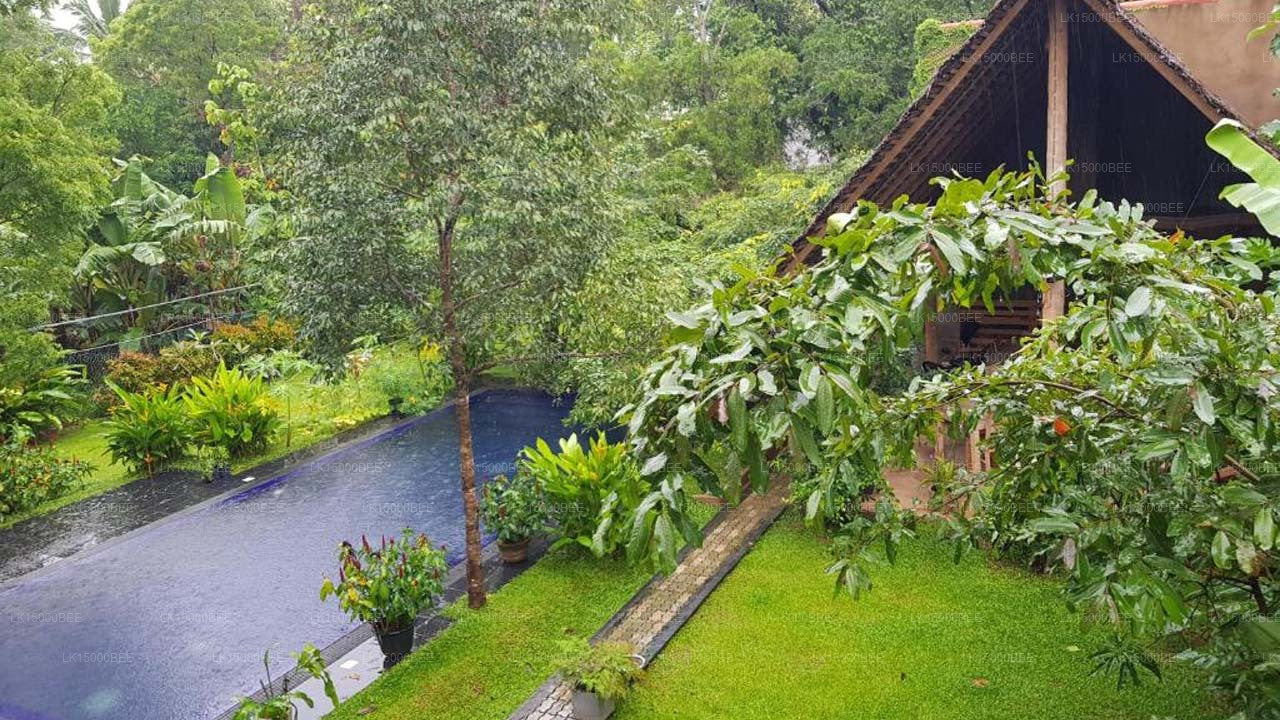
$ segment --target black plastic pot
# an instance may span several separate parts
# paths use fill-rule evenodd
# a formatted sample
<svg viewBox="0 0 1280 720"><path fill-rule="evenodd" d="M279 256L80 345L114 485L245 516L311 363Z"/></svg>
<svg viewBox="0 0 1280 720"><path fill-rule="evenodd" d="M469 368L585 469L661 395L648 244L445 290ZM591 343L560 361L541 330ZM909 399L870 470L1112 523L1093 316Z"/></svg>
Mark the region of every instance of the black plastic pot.
<svg viewBox="0 0 1280 720"><path fill-rule="evenodd" d="M393 397L388 400L390 412L390 415L395 418L400 418L404 416L402 408L405 399L398 397Z"/></svg>
<svg viewBox="0 0 1280 720"><path fill-rule="evenodd" d="M384 668L390 668L399 662L412 651L414 639L414 628L411 623L407 628L390 632L374 631L381 650L384 655Z"/></svg>

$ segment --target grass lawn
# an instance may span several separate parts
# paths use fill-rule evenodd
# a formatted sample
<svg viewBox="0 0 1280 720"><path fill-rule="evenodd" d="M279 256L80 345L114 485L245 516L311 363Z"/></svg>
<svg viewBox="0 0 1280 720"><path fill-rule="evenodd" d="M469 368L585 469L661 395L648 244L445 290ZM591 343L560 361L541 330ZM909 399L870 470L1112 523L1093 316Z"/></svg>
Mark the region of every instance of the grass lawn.
<svg viewBox="0 0 1280 720"><path fill-rule="evenodd" d="M444 611L456 623L331 714L327 718L385 720L504 719L550 675L559 650L557 644L568 632L589 637L633 595L650 575L617 560L601 561L574 547L553 552L489 598L488 606L476 612L468 609L463 599Z"/></svg>
<svg viewBox="0 0 1280 720"><path fill-rule="evenodd" d="M652 576L617 559L598 560L576 546L553 551L493 595L482 610L471 611L463 598L443 612L456 623L326 717L330 720L453 720L504 719L549 677L560 654L558 643L568 635L591 636ZM695 518L704 523L714 515L714 509L695 504Z"/></svg>
<svg viewBox="0 0 1280 720"><path fill-rule="evenodd" d="M349 377L333 385L313 384L309 373L272 383L271 394L279 401L281 416L286 422L286 427L272 444L257 454L236 460L233 470L240 471L307 447L388 412L388 396L377 379L383 374L398 373L414 376L419 370L411 352L383 349L359 379ZM67 505L125 484L137 478L122 465L112 463L106 449L105 428L103 419L92 419L62 433L53 444L56 454L89 462L94 467L84 485L71 493L42 504L27 512L6 517L0 524L0 529L29 518L45 514ZM441 398L431 398L429 404L438 404Z"/></svg>
<svg viewBox="0 0 1280 720"><path fill-rule="evenodd" d="M1064 609L1056 581L992 564L976 555L955 567L948 548L926 538L904 545L896 565L877 568L873 593L859 600L833 596L833 580L824 574L827 559L820 541L789 510L658 657L634 694L619 707L618 720L662 718L765 720L824 718L1060 720L1221 717L1188 669L1167 667L1164 681L1118 691L1112 678L1087 676L1092 666L1088 657L1102 633L1082 629L1080 618Z"/></svg>

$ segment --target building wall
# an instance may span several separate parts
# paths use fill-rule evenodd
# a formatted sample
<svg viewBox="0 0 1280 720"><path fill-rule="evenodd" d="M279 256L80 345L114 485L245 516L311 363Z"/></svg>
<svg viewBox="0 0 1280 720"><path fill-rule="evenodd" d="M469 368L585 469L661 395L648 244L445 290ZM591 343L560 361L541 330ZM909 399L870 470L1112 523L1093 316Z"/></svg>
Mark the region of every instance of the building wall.
<svg viewBox="0 0 1280 720"><path fill-rule="evenodd" d="M1241 115L1242 120L1255 127L1280 117L1280 101L1271 92L1280 85L1280 61L1272 57L1268 48L1269 38L1260 37L1250 42L1245 41L1249 31L1269 20L1273 0L1141 0L1122 4L1208 88Z"/></svg>

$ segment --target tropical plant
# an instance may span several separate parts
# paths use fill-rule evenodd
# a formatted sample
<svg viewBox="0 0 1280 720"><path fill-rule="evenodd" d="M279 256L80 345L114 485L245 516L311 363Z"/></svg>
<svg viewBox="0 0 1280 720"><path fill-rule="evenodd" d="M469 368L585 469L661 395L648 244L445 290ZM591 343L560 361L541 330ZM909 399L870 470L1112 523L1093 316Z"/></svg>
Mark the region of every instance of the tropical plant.
<svg viewBox="0 0 1280 720"><path fill-rule="evenodd" d="M184 398L186 409L195 430L195 437L201 444L225 447L234 457L268 444L282 426L276 404L262 378L248 376L239 369L229 369L222 363L210 377L192 377Z"/></svg>
<svg viewBox="0 0 1280 720"><path fill-rule="evenodd" d="M114 462L120 463L149 476L169 464L181 458L194 438L181 389L177 386L137 393L126 391L107 380L107 385L119 396L120 404L113 408L105 424L108 450Z"/></svg>
<svg viewBox="0 0 1280 720"><path fill-rule="evenodd" d="M83 483L92 468L80 461L58 457L49 450L16 442L0 443L0 522L8 520L12 516L34 508L45 502L56 499L75 489Z"/></svg>
<svg viewBox="0 0 1280 720"><path fill-rule="evenodd" d="M355 621L369 622L378 633L391 633L410 627L423 610L433 605L443 592L443 578L447 567L443 550L435 548L424 534L416 534L406 527L399 539L383 537L376 550L363 535L358 548L344 541L338 549L339 571L337 584L326 577L320 591L321 601L336 595L341 608Z"/></svg>
<svg viewBox="0 0 1280 720"><path fill-rule="evenodd" d="M496 534L501 542L514 543L526 540L543 529L547 520L547 509L541 489L531 475L517 472L513 477L499 476L486 483L483 490L480 505L480 515L486 529Z"/></svg>
<svg viewBox="0 0 1280 720"><path fill-rule="evenodd" d="M82 373L75 368L67 366L58 366L40 372L27 383L16 387L0 387L0 441L13 440L26 441L42 430L52 428L61 429L66 418L75 411L75 401L85 383Z"/></svg>
<svg viewBox="0 0 1280 720"><path fill-rule="evenodd" d="M546 495L550 515L561 538L560 543L578 543L600 557L612 554L625 546L631 529L631 517L649 492L648 484L641 479L640 474L624 443L610 443L602 431L584 448L576 434L559 441L559 452L555 451L540 437L534 446L523 449L519 462L519 472L532 478Z"/></svg>
<svg viewBox="0 0 1280 720"><path fill-rule="evenodd" d="M1207 141L1210 147L1224 156L1236 167L1251 177L1254 182L1234 184L1223 189L1221 197L1236 207L1242 208L1254 214L1271 235L1280 237L1280 160L1252 140L1243 125L1231 119L1223 119L1207 134Z"/></svg>
<svg viewBox="0 0 1280 720"><path fill-rule="evenodd" d="M308 694L298 690L289 690L284 680L281 690L277 693L271 676L268 650L262 658L267 680L260 685L265 699L259 700L249 697L242 698L231 720L294 720L297 716L297 704L301 703L309 708L314 708L314 702ZM333 680L328 672L320 651L311 644L307 644L301 653L294 654L298 667L321 682L326 696L336 710L340 702Z"/></svg>
<svg viewBox="0 0 1280 720"><path fill-rule="evenodd" d="M575 637L560 641L561 656L557 664L557 672L564 681L574 687L597 695L606 700L620 700L629 693L634 682L642 677L643 671L632 648L625 643L603 642L593 646L586 639Z"/></svg>
<svg viewBox="0 0 1280 720"><path fill-rule="evenodd" d="M111 23L122 14L124 9L122 0L68 0L60 6L73 17L76 23L74 30L78 36L85 39L105 37L109 33Z"/></svg>
<svg viewBox="0 0 1280 720"><path fill-rule="evenodd" d="M224 446L199 445L187 450L186 455L187 460L184 464L184 469L188 469L198 474L203 482L211 482L218 478L219 472L229 472L231 460L230 454Z"/></svg>
<svg viewBox="0 0 1280 720"><path fill-rule="evenodd" d="M884 211L868 203L830 219L818 263L789 274L766 273L714 291L710 304L673 316L672 349L647 375L645 399L627 411L633 445L654 487L677 479L721 495L724 467L707 467L711 449L726 445L756 491L765 489L774 470L814 478L808 506L815 516L839 509L822 499L832 484L854 472L875 481L874 513L840 527L831 574L854 595L870 590L869 564L882 553L890 558L913 522L880 473L915 462L915 443L945 421L962 434L990 416L996 425L992 471L948 478L934 489L959 555L979 546L1066 574L1067 600L1127 638L1094 656L1100 664L1131 679L1147 665L1133 649L1165 641L1196 641L1196 657L1261 718L1277 711L1270 683L1280 639L1272 614L1280 597L1275 572L1277 498L1273 455L1280 448L1275 270L1280 257L1268 241L1225 238L1205 241L1158 233L1136 205L1102 202L1090 191L1075 205L1045 190L1050 180L1034 172L994 173L985 180L938 179L941 196L931 207L900 200ZM1064 317L1048 324L998 369L968 366L913 383L903 395L881 395L871 384L871 366L918 341L925 313L948 307L986 307L1028 285L1043 290L1051 277L1064 281L1073 299ZM661 566L672 567L674 551L662 549Z"/></svg>

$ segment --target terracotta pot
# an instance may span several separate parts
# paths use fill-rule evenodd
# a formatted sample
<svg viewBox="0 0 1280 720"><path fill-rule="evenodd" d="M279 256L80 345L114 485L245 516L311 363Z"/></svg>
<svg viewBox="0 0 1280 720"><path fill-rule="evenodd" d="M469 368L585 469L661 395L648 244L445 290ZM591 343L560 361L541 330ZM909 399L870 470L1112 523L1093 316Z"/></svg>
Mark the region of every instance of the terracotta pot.
<svg viewBox="0 0 1280 720"><path fill-rule="evenodd" d="M406 628L389 632L374 631L380 648L384 655L384 668L388 668L398 663L412 651L414 636L414 627L412 623Z"/></svg>
<svg viewBox="0 0 1280 720"><path fill-rule="evenodd" d="M575 687L572 694L573 717L577 720L604 720L612 714L615 708L615 701L602 698L596 694Z"/></svg>
<svg viewBox="0 0 1280 720"><path fill-rule="evenodd" d="M530 539L526 538L517 542L507 542L500 540L498 542L499 556L504 563L511 565L522 563L527 559L527 553L530 542Z"/></svg>

